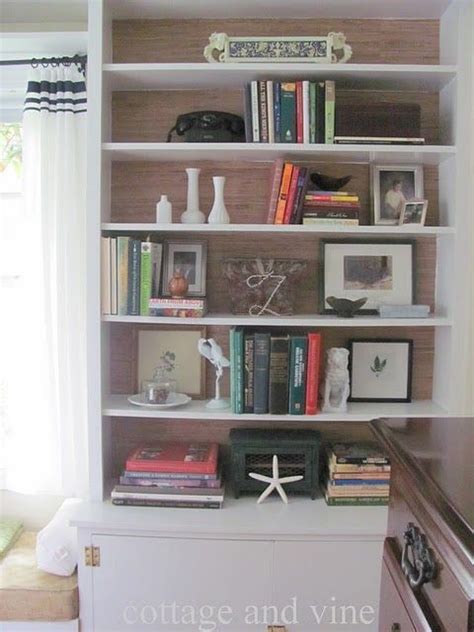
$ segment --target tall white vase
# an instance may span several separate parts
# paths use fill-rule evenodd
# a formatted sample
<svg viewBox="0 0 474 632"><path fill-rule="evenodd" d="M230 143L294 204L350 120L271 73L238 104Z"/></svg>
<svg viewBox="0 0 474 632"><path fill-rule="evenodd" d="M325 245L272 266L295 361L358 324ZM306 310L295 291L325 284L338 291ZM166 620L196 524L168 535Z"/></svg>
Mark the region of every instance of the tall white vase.
<svg viewBox="0 0 474 632"><path fill-rule="evenodd" d="M224 202L224 187L226 178L222 176L214 176L213 180L215 197L213 206L208 217L208 223L213 224L229 224L231 221Z"/></svg>
<svg viewBox="0 0 474 632"><path fill-rule="evenodd" d="M199 175L201 170L198 168L187 168L186 171L188 178L187 205L186 211L181 216L181 222L188 224L198 224L205 223L205 215L199 210Z"/></svg>

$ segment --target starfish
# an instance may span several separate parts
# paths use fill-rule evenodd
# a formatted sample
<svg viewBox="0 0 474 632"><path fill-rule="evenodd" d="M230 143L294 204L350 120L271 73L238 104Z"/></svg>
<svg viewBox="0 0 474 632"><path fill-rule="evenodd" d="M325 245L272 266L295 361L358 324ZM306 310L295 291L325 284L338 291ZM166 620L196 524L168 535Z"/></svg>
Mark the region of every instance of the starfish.
<svg viewBox="0 0 474 632"><path fill-rule="evenodd" d="M255 473L249 473L250 477L261 482L265 482L269 484L260 496L257 502L259 504L262 502L276 489L284 503L288 505L288 498L282 486L284 484L298 481L303 479L302 475L291 476L280 478L279 473L278 459L277 455L274 455L272 465L272 476L270 477Z"/></svg>

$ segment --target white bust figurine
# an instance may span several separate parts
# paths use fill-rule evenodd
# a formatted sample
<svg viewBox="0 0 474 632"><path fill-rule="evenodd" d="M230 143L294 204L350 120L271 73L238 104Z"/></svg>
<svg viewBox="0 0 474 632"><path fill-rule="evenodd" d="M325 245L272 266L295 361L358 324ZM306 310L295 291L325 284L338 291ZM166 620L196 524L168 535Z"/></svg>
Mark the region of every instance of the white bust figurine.
<svg viewBox="0 0 474 632"><path fill-rule="evenodd" d="M327 351L327 360L323 396L323 412L336 413L343 413L347 411L347 402L350 392L350 384L348 366L349 351L344 348L332 348Z"/></svg>

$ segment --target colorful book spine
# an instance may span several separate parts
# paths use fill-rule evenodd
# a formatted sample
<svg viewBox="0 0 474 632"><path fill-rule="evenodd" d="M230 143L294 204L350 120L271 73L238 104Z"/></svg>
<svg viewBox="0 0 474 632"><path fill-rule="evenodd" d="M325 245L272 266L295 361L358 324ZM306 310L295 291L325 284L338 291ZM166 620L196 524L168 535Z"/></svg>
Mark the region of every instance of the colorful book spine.
<svg viewBox="0 0 474 632"><path fill-rule="evenodd" d="M143 477L132 478L124 475L119 478L120 485L141 486L146 489L150 487L155 488L177 488L210 489L216 489L222 486L222 479L210 480L201 480L197 479L193 480L181 479L172 480L156 479L151 479Z"/></svg>
<svg viewBox="0 0 474 632"><path fill-rule="evenodd" d="M151 296L152 286L152 271L151 250L151 242L147 241L141 243L140 279L140 315L145 316L149 315L150 306L149 304Z"/></svg>
<svg viewBox="0 0 474 632"><path fill-rule="evenodd" d="M339 474L353 474L368 473L372 474L379 473L391 473L391 465L385 465L363 464L340 463L336 464L333 460L329 466L330 475Z"/></svg>
<svg viewBox="0 0 474 632"><path fill-rule="evenodd" d="M245 134L246 142L249 143L253 142L253 123L252 102L252 98L251 85L252 84L248 83L245 88L244 111L245 130Z"/></svg>
<svg viewBox="0 0 474 632"><path fill-rule="evenodd" d="M267 102L266 81L259 81L258 84L259 108L260 126L260 142L264 143L268 143L268 117Z"/></svg>
<svg viewBox="0 0 474 632"><path fill-rule="evenodd" d="M302 144L303 142L303 99L302 82L297 80L296 85L296 139L297 143Z"/></svg>
<svg viewBox="0 0 474 632"><path fill-rule="evenodd" d="M312 81L309 84L309 142L312 144L316 143L316 83Z"/></svg>
<svg viewBox="0 0 474 632"><path fill-rule="evenodd" d="M275 136L274 113L274 90L273 81L267 81L266 86L267 110L268 132L268 143L275 143Z"/></svg>
<svg viewBox="0 0 474 632"><path fill-rule="evenodd" d="M321 352L321 335L318 333L308 333L308 340L307 367L306 390L306 400L305 413L308 415L315 415L318 411L318 399L320 374Z"/></svg>
<svg viewBox="0 0 474 632"><path fill-rule="evenodd" d="M369 488L373 486L380 487L384 490L388 489L389 485L388 484L387 479L360 479L355 478L351 479L336 479L328 481L328 484L335 486L347 486L360 488L364 488L365 485Z"/></svg>
<svg viewBox="0 0 474 632"><path fill-rule="evenodd" d="M229 331L229 339L230 361L230 404L232 413L236 414L236 389L235 387L236 383L237 363L236 352L234 343L235 337L235 328L231 328Z"/></svg>
<svg viewBox="0 0 474 632"><path fill-rule="evenodd" d="M290 187L293 168L292 164L287 162L284 165L282 176L281 183L275 216L275 224L283 224L285 216L286 204Z"/></svg>
<svg viewBox="0 0 474 632"><path fill-rule="evenodd" d="M180 480L217 480L220 476L219 472L211 473L198 473L188 472L184 473L172 472L137 471L130 470L125 470L122 475L132 479L139 478L144 478L168 481L167 480L173 481Z"/></svg>
<svg viewBox="0 0 474 632"><path fill-rule="evenodd" d="M325 83L325 144L334 144L335 118L335 82L331 80L327 80Z"/></svg>
<svg viewBox="0 0 474 632"><path fill-rule="evenodd" d="M303 212L304 202L304 197L307 184L310 174L309 168L304 167L300 168L298 181L297 194L295 202L294 213L291 222L293 224L301 224Z"/></svg>
<svg viewBox="0 0 474 632"><path fill-rule="evenodd" d="M270 333L255 333L254 340L254 413L259 414L263 414L268 413L268 394L269 378L270 356Z"/></svg>
<svg viewBox="0 0 474 632"><path fill-rule="evenodd" d="M281 84L280 91L280 105L281 117L280 142L285 143L296 143L296 84L293 82L285 82Z"/></svg>
<svg viewBox="0 0 474 632"><path fill-rule="evenodd" d="M310 144L310 100L309 85L309 81L306 80L302 82L302 126L303 144Z"/></svg>
<svg viewBox="0 0 474 632"><path fill-rule="evenodd" d="M116 316L118 312L118 298L117 275L117 238L111 238L110 247L110 258L111 280L111 313Z"/></svg>
<svg viewBox="0 0 474 632"><path fill-rule="evenodd" d="M275 142L277 143L281 142L281 118L280 95L280 82L274 82L274 96L273 100L274 104L274 118L275 138Z"/></svg>
<svg viewBox="0 0 474 632"><path fill-rule="evenodd" d="M244 332L242 328L238 328L235 330L234 345L236 356L236 365L235 386L236 392L235 409L235 413L240 414L244 413Z"/></svg>
<svg viewBox="0 0 474 632"><path fill-rule="evenodd" d="M140 269L141 247L141 242L136 239L131 239L129 243L129 272L128 295L128 315L140 315Z"/></svg>
<svg viewBox="0 0 474 632"><path fill-rule="evenodd" d="M153 499L142 499L120 498L113 498L111 504L123 506L130 506L172 508L182 508L189 509L193 508L200 509L220 509L222 506L222 502L212 502L198 501L194 502L184 501L165 501Z"/></svg>
<svg viewBox="0 0 474 632"><path fill-rule="evenodd" d="M289 368L288 364L289 360L289 336L271 336L270 357L269 382L269 412L272 414L279 414L284 415L288 413L288 378Z"/></svg>
<svg viewBox="0 0 474 632"><path fill-rule="evenodd" d="M297 189L300 167L294 165L292 172L291 180L286 203L283 224L290 224L293 213L297 192Z"/></svg>
<svg viewBox="0 0 474 632"><path fill-rule="evenodd" d="M102 314L106 315L111 314L111 268L110 261L111 263L110 246L110 237L101 237L101 306Z"/></svg>
<svg viewBox="0 0 474 632"><path fill-rule="evenodd" d="M328 225L355 226L359 226L359 219L349 219L327 218L303 217L302 225Z"/></svg>
<svg viewBox="0 0 474 632"><path fill-rule="evenodd" d="M325 82L318 82L316 88L316 119L317 141L318 144L323 144L325 141Z"/></svg>
<svg viewBox="0 0 474 632"><path fill-rule="evenodd" d="M268 210L267 217L267 224L274 224L281 185L282 176L284 165L285 164L283 159L277 159L274 163L270 175L270 189Z"/></svg>
<svg viewBox="0 0 474 632"><path fill-rule="evenodd" d="M290 344L290 358L289 381L289 413L295 415L303 415L305 411L306 377L307 347L307 336L292 336Z"/></svg>
<svg viewBox="0 0 474 632"><path fill-rule="evenodd" d="M259 111L259 104L258 85L257 81L251 81L251 99L252 121L252 132L253 142L260 142L260 134Z"/></svg>
<svg viewBox="0 0 474 632"><path fill-rule="evenodd" d="M129 247L130 237L120 236L117 239L117 268L118 278L117 282L118 302L118 315L127 315L128 311L128 291L129 273L128 269L129 265Z"/></svg>
<svg viewBox="0 0 474 632"><path fill-rule="evenodd" d="M389 501L388 497L378 497L366 498L354 497L338 498L330 497L326 495L325 499L328 506L383 506L388 505Z"/></svg>
<svg viewBox="0 0 474 632"><path fill-rule="evenodd" d="M245 334L244 339L244 413L254 413L254 338L253 334Z"/></svg>
<svg viewBox="0 0 474 632"><path fill-rule="evenodd" d="M188 318L199 318L203 317L206 313L205 309L201 309L181 307L177 308L164 307L162 308L150 308L149 312L149 316L158 317Z"/></svg>

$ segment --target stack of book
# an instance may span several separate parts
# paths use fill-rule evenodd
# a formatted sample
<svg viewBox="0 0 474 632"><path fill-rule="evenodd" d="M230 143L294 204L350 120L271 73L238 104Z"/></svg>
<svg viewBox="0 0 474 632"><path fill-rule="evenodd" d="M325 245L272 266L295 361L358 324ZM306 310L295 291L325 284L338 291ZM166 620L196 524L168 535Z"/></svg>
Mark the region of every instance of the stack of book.
<svg viewBox="0 0 474 632"><path fill-rule="evenodd" d="M132 451L127 459L125 468L119 482L114 488L111 495L112 503L116 505L193 508L221 508L224 500L224 489L220 471L218 455L218 443L179 443L163 442L158 444L142 446Z"/></svg>
<svg viewBox="0 0 474 632"><path fill-rule="evenodd" d="M303 218L301 222L305 225L332 225L359 226L360 199L356 193L352 193L340 191L334 192L330 191L312 190L305 191L302 213Z"/></svg>
<svg viewBox="0 0 474 632"><path fill-rule="evenodd" d="M324 494L328 505L388 505L389 495L391 468L389 459L375 443L338 443L328 446L326 469L324 476Z"/></svg>
<svg viewBox="0 0 474 632"><path fill-rule="evenodd" d="M312 81L293 81L287 82L265 81L253 81L246 86L245 109L246 142L263 143L302 143L309 144L334 142L335 115L335 81L316 82Z"/></svg>
<svg viewBox="0 0 474 632"><path fill-rule="evenodd" d="M238 414L248 413L261 414L290 414L295 415L316 414L318 410L318 395L321 348L321 336L318 332L305 335L292 335L250 331L239 327L230 329L230 360L231 404L232 412Z"/></svg>
<svg viewBox="0 0 474 632"><path fill-rule="evenodd" d="M149 315L149 298L159 296L161 279L163 244L147 241L143 241L127 236L102 237L101 246L102 294L102 313L116 315Z"/></svg>

